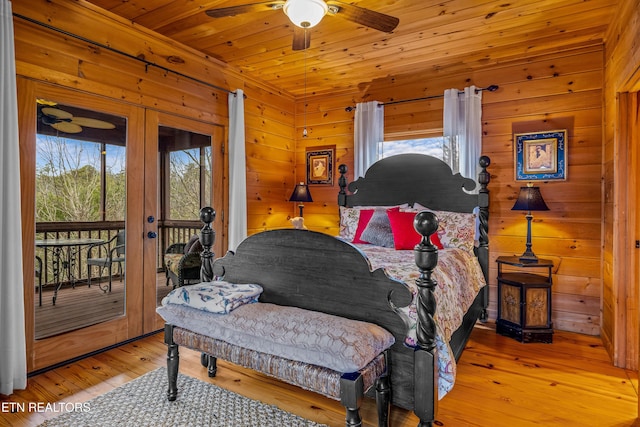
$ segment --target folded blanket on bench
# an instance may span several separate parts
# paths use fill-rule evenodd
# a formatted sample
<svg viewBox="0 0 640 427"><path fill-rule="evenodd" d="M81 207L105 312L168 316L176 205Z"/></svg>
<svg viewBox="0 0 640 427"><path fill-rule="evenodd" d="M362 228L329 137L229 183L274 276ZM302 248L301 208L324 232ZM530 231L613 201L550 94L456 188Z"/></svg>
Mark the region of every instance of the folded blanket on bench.
<svg viewBox="0 0 640 427"><path fill-rule="evenodd" d="M228 314L233 310L244 304L257 302L259 297L263 290L261 286L256 284L238 284L221 281L214 281L180 287L173 290L162 300L162 305L171 304L176 304L189 306L198 309L213 313Z"/></svg>

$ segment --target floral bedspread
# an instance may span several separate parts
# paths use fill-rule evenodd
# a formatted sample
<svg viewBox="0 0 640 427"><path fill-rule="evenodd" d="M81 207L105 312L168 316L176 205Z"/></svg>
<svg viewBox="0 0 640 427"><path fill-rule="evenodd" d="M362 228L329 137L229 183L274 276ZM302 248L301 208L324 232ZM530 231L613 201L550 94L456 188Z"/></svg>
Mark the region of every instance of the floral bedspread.
<svg viewBox="0 0 640 427"><path fill-rule="evenodd" d="M445 248L438 251L438 264L432 276L438 284L435 290L437 304L434 318L438 328L436 342L438 351L439 377L439 397L442 398L453 386L456 374L455 359L448 343L454 331L461 325L464 315L471 305L481 288L486 285L483 273L476 257L464 250L456 248ZM409 325L410 331L406 339L407 345L415 346L417 313L415 303L417 292L416 280L420 275L415 263L413 250L397 250L374 245L358 244L357 247L367 255L372 269L384 268L389 276L405 283L410 287L414 295L414 302L401 311Z"/></svg>

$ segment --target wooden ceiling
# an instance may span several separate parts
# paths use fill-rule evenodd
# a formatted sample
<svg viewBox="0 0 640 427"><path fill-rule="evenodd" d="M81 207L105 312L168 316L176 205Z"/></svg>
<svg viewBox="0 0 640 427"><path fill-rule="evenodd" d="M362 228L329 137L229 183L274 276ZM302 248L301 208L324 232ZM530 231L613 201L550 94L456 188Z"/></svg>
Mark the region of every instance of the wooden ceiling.
<svg viewBox="0 0 640 427"><path fill-rule="evenodd" d="M310 30L311 46L305 51L292 51L293 26L281 10L248 13L232 17L210 18L204 10L257 2L253 0L88 0L89 2L140 25L148 28L233 66L244 74L268 83L295 96L305 95L305 74L307 83L306 94L357 90L359 86L375 79L412 74L426 70L442 73L465 72L520 58L602 43L617 0L464 0L357 0L350 3L399 18L399 26L391 33L384 33L335 16L326 15L319 24Z"/></svg>

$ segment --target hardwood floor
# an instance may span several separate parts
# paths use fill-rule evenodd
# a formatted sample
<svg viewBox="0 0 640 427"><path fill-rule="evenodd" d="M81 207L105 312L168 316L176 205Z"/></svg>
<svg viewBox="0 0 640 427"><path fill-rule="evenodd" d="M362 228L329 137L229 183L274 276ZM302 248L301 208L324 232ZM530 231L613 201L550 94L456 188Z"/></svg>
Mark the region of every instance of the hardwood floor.
<svg viewBox="0 0 640 427"><path fill-rule="evenodd" d="M636 422L638 391L638 373L613 367L598 337L556 331L553 344L522 344L509 338L497 335L490 325L476 327L458 365L458 376L455 388L440 401L437 426L465 426L590 426L613 427L632 426ZM27 389L0 399L0 425L16 427L36 425L56 413L8 413L9 402L62 402L79 403L104 393L158 367L165 366L166 350L161 333L29 378ZM209 379L199 360L199 353L180 348L180 372L210 382L248 397L272 404L304 417L333 426L344 426L344 413L339 403L242 368L220 361L217 378ZM392 406L391 427L416 426L419 420L410 412ZM366 398L361 412L365 426L376 426L375 402Z"/></svg>
<svg viewBox="0 0 640 427"><path fill-rule="evenodd" d="M35 296L35 339L40 339L99 323L123 315L125 305L124 282L116 277L112 283L111 292L105 292L98 286L101 285L105 290L109 286L105 281L99 284L95 280L89 288L85 282L78 282L75 287L65 286L57 294L56 305L52 303L54 293L51 285L43 287L42 304L40 306L37 292ZM166 275L162 272L156 275L157 301L158 305L162 299L173 288L166 285Z"/></svg>

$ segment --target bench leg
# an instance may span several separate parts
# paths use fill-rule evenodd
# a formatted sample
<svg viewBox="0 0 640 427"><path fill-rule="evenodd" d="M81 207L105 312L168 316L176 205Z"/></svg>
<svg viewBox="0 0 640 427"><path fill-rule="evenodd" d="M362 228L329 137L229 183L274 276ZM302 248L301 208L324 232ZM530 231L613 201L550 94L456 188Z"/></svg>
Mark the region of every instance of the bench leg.
<svg viewBox="0 0 640 427"><path fill-rule="evenodd" d="M362 427L362 420L360 416L359 411L364 393L362 376L357 372L343 374L340 380L340 399L341 403L346 409L346 427Z"/></svg>
<svg viewBox="0 0 640 427"><path fill-rule="evenodd" d="M389 361L389 351L384 351L384 359L385 371L380 377L376 379L375 386L376 387L375 392L378 420L378 427L389 427L389 419L391 395L390 368Z"/></svg>
<svg viewBox="0 0 640 427"><path fill-rule="evenodd" d="M167 396L169 401L175 401L177 397L177 380L179 364L179 356L178 345L173 340L173 325L169 324L165 324L164 335L165 344L167 345L167 361L168 383L168 387Z"/></svg>
<svg viewBox="0 0 640 427"><path fill-rule="evenodd" d="M390 396L391 387L388 375L384 374L376 380L376 400L378 419L378 427L389 427Z"/></svg>
<svg viewBox="0 0 640 427"><path fill-rule="evenodd" d="M213 356L209 355L205 353L201 353L201 362L202 366L207 367L208 375L208 377L213 378L216 376L217 372L217 358Z"/></svg>

